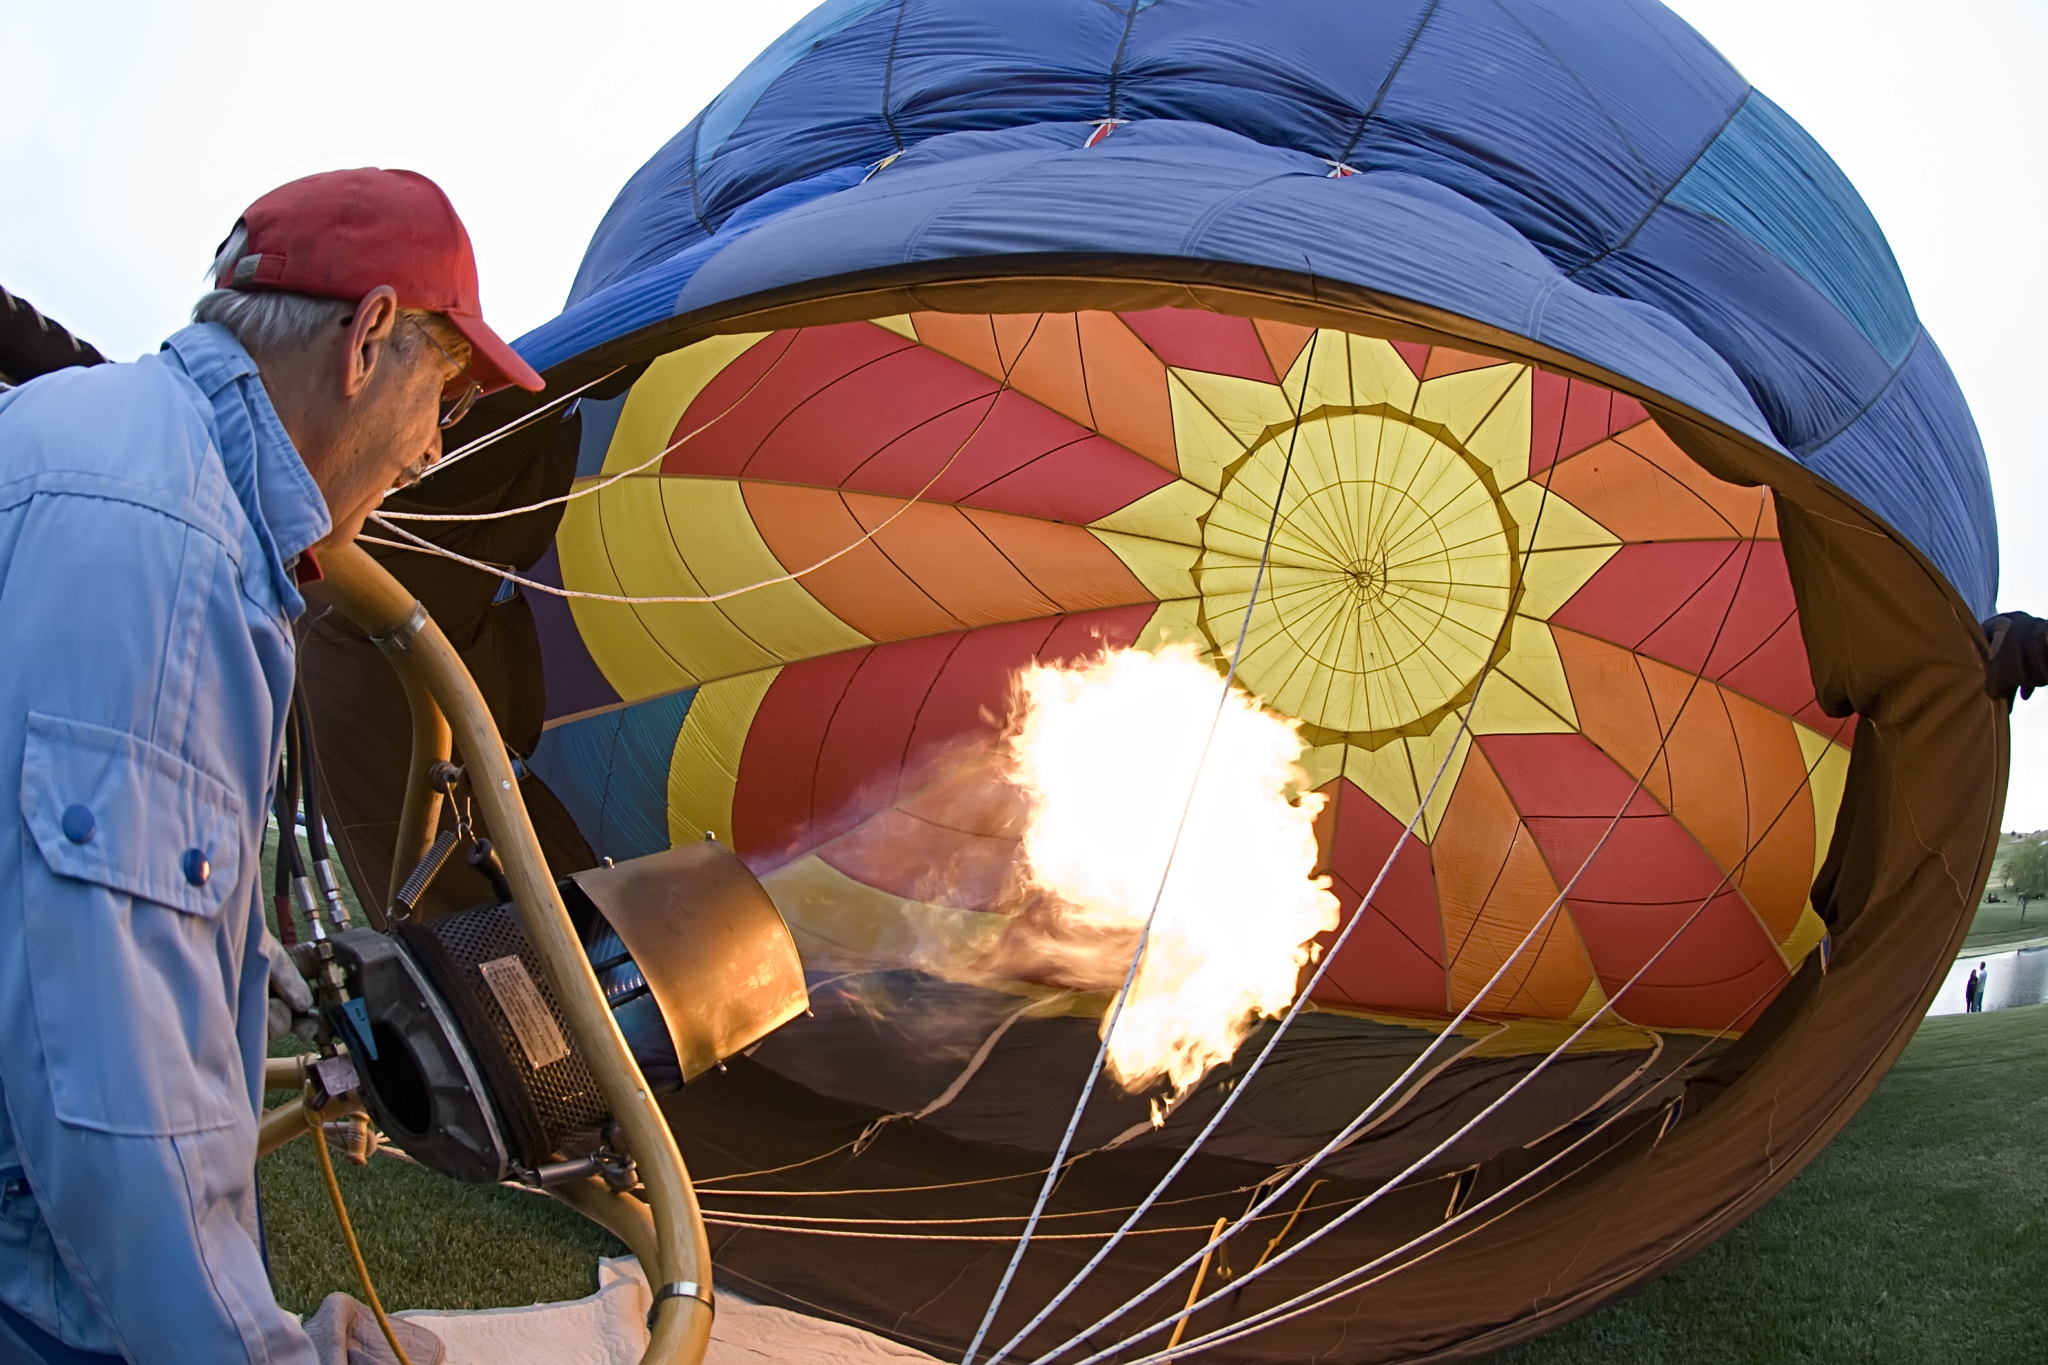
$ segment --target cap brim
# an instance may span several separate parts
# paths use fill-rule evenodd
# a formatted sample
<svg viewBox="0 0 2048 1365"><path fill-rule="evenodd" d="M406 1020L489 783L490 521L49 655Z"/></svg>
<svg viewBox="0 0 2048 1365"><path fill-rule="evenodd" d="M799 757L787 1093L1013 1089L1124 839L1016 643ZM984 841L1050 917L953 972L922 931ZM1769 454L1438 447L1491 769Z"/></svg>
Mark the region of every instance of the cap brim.
<svg viewBox="0 0 2048 1365"><path fill-rule="evenodd" d="M512 386L535 392L541 391L546 384L539 374L529 365L478 316L450 311L445 316L472 345L472 356L469 372L487 394Z"/></svg>

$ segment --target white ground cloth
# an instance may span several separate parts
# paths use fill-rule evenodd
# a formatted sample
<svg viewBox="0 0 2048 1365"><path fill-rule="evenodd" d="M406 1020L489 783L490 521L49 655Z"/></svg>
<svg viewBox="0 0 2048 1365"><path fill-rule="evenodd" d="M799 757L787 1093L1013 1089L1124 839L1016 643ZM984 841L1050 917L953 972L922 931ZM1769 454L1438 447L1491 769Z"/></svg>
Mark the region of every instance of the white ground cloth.
<svg viewBox="0 0 2048 1365"><path fill-rule="evenodd" d="M636 1259L624 1258L600 1261L598 1292L578 1301L469 1312L412 1311L395 1315L434 1332L445 1343L447 1365L636 1365L648 1340L644 1322L651 1295ZM707 1365L929 1365L935 1358L858 1329L719 1294Z"/></svg>

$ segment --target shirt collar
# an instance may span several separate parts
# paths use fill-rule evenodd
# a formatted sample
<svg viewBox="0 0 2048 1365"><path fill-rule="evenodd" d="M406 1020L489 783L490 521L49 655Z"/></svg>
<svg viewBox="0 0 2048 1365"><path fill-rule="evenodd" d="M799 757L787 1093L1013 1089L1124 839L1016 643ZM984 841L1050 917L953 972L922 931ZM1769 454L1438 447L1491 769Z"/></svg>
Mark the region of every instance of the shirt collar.
<svg viewBox="0 0 2048 1365"><path fill-rule="evenodd" d="M332 527L322 494L278 418L253 359L232 334L218 324L195 324L172 335L163 345L214 407L216 436L231 481L272 561L271 569L292 614L303 608L290 567Z"/></svg>

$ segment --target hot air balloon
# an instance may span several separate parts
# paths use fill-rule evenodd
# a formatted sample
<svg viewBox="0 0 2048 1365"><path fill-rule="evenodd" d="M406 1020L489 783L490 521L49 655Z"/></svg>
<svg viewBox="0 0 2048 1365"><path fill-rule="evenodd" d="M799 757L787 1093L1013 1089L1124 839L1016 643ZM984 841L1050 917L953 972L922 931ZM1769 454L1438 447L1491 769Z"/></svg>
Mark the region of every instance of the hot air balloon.
<svg viewBox="0 0 2048 1365"><path fill-rule="evenodd" d="M1986 467L1966 406L1867 208L1812 138L1658 6L1207 0L830 2L783 36L629 181L597 231L565 311L519 343L550 391L487 401L457 434L483 439L392 507L378 552L445 624L491 698L558 874L715 837L763 879L803 954L814 1011L664 1101L713 1219L718 1274L741 1291L954 1357L1040 1359L1458 1359L1516 1342L1607 1301L1688 1258L1778 1191L1845 1123L1903 1047L1964 933L1994 847L2006 767L2005 707L1984 685L1997 556ZM1087 1083L1117 987L1047 961L1016 895L1027 805L1003 779L1026 670L1179 648L1291 725L1333 912L1297 1006L1256 1019L1232 1056L1171 1096ZM401 698L368 643L329 618L310 628L308 668L342 851L360 887L386 884L405 769ZM1133 769L1128 805L1162 799Z"/></svg>

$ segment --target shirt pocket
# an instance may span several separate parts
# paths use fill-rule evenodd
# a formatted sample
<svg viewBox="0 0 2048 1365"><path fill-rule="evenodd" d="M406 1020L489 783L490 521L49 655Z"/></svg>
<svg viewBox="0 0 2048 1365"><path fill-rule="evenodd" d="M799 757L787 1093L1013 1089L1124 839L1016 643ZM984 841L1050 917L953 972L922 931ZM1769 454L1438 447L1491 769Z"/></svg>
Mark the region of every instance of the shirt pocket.
<svg viewBox="0 0 2048 1365"><path fill-rule="evenodd" d="M20 800L26 836L42 857L23 859L23 944L56 1117L70 1125L121 1134L159 1136L195 1132L253 1120L237 1025L249 917L219 913L242 880L241 805L227 785L166 750L118 730L31 712L27 721Z"/></svg>

